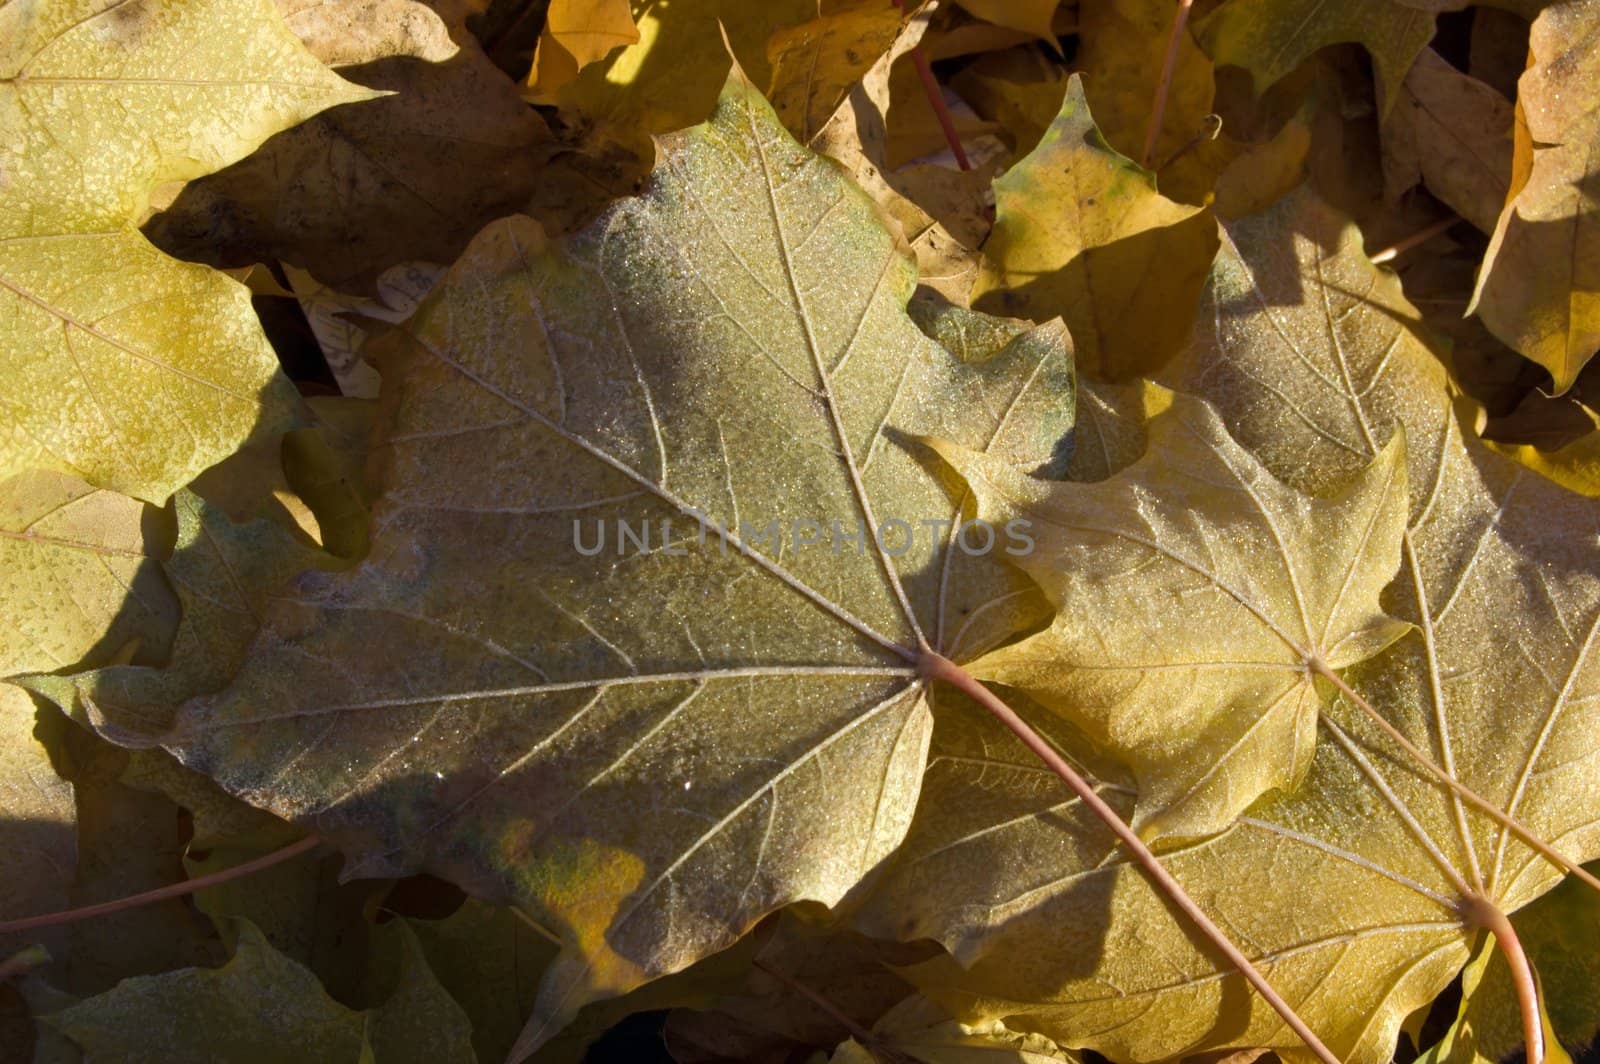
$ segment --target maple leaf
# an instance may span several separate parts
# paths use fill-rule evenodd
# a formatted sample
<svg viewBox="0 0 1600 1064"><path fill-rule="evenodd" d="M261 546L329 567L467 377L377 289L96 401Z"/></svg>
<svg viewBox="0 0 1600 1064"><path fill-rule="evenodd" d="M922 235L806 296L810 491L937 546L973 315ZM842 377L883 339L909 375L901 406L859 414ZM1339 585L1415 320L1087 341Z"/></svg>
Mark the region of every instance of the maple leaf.
<svg viewBox="0 0 1600 1064"><path fill-rule="evenodd" d="M1332 4L1317 0L1229 0L1196 26L1197 41L1218 66L1240 66L1249 72L1255 92L1260 94L1322 48L1339 43L1360 43L1372 57L1379 88L1389 106L1398 98L1399 86L1414 61L1434 36L1437 12L1466 5L1448 0L1346 0Z"/></svg>
<svg viewBox="0 0 1600 1064"><path fill-rule="evenodd" d="M69 891L77 855L75 840L76 816L72 786L55 773L46 745L37 737L35 704L22 689L0 682L0 807L5 813L0 819L0 914L51 911ZM59 930L43 935L0 935L0 960L27 945L43 943L55 956L64 952L65 932Z"/></svg>
<svg viewBox="0 0 1600 1064"><path fill-rule="evenodd" d="M1164 863L1248 952L1322 1039L1347 1061L1388 1061L1401 1019L1433 999L1465 963L1476 928L1468 898L1511 913L1559 883L1561 871L1440 783L1371 722L1354 700L1365 700L1462 783L1577 861L1600 852L1600 789L1586 766L1594 745L1600 603L1595 505L1486 450L1457 416L1442 368L1412 329L1417 319L1391 276L1370 265L1356 229L1306 191L1263 214L1230 225L1191 349L1172 376L1215 401L1232 432L1275 476L1314 494L1338 490L1369 465L1397 429L1405 431L1410 502L1399 576L1384 597L1386 612L1416 628L1378 655L1344 671L1347 692L1324 709L1316 758L1298 791L1252 808L1226 832L1165 850ZM1121 1059L1160 1059L1207 1048L1293 1046L1277 1017L1241 994L1238 978L1164 920L1165 901L1113 851L1110 838L1078 805L1041 792L1039 770L986 722L957 714L941 725L920 816L872 911L871 926L941 938L971 969L943 960L911 970L915 982L966 1019L989 1016ZM1102 772L1107 799L1127 810L1135 791ZM1066 726L1034 714L1067 750L1088 749Z"/></svg>
<svg viewBox="0 0 1600 1064"><path fill-rule="evenodd" d="M423 63L404 57L385 59L345 73L380 97L358 108L334 108L281 134L232 167L191 183L145 230L167 252L222 267L280 260L305 268L322 283L344 291L370 291L386 268L421 258L441 263L455 258L476 231L491 220L524 207L534 195L554 144L545 122L521 100L514 82L498 70L470 36L464 36L459 52L446 63Z"/></svg>
<svg viewBox="0 0 1600 1064"><path fill-rule="evenodd" d="M64 675L29 675L18 683L52 700L70 716L127 746L147 746L170 728L178 705L185 699L221 688L233 676L258 630L272 593L292 577L311 568L335 568L336 560L301 543L276 521L262 519L238 525L214 506L185 490L175 497L178 530L174 554L163 568L182 605L182 618L171 641L173 663L164 668L120 664Z"/></svg>
<svg viewBox="0 0 1600 1064"><path fill-rule="evenodd" d="M887 121L891 101L893 73L898 63L923 41L932 13L926 6L910 19L885 52L868 68L807 146L842 163L857 185L877 203L917 259L919 282L958 304L965 304L978 268L975 238L969 244L915 201L905 175L890 168ZM982 188L968 188L970 202L982 206Z"/></svg>
<svg viewBox="0 0 1600 1064"><path fill-rule="evenodd" d="M1434 194L1484 232L1493 232L1506 196L1512 168L1512 105L1490 87L1454 69L1432 49L1425 49L1405 77L1402 101L1390 112L1383 126L1383 163L1387 196L1394 200L1421 181Z"/></svg>
<svg viewBox="0 0 1600 1064"><path fill-rule="evenodd" d="M564 956L548 971L524 1051L586 1000L618 993L726 945L766 912L801 897L835 904L898 843L915 802L929 726L917 663L923 645L979 651L1040 616L1037 595L975 535L952 539L961 500L933 460L895 441L932 431L1030 466L1052 462L1071 417L1071 371L1062 327L1016 327L981 360L962 360L927 338L905 314L915 268L840 169L793 144L756 91L735 77L709 124L662 141L660 170L643 196L622 202L570 241L548 242L530 219L509 218L484 230L383 360L386 399L374 453L383 456L371 558L349 574L308 578L269 605L263 630L235 682L223 693L187 703L164 743L235 792L343 842L358 876L432 868L487 898L521 905L563 940ZM651 548L617 554L620 521ZM862 522L867 539L832 547ZM608 548L585 550L604 521Z"/></svg>
<svg viewBox="0 0 1600 1064"><path fill-rule="evenodd" d="M1208 210L1172 203L1157 192L1152 174L1112 150L1097 131L1084 96L1081 78L1073 76L1057 117L1036 148L995 182L997 217L993 233L984 246L984 264L972 293L975 306L991 311L1040 320L1061 315L1073 337L1078 364L1087 375L1127 378L1163 365L1181 346L1217 245L1214 220Z"/></svg>
<svg viewBox="0 0 1600 1064"><path fill-rule="evenodd" d="M940 450L977 494L979 517L997 524L1027 519L1037 548L1016 562L1040 583L1059 611L1050 629L991 653L968 666L974 676L1026 690L1069 717L1134 771L1140 795L1132 825L1146 835L1206 835L1223 829L1268 789L1293 789L1311 765L1322 698L1310 662L1343 669L1384 649L1410 627L1385 616L1377 599L1398 568L1400 537L1407 517L1402 445L1386 448L1339 498L1316 500L1278 483L1229 436L1212 410L1180 396L1150 424L1147 456L1099 485L1049 483L1024 476L998 459L942 445Z"/></svg>
<svg viewBox="0 0 1600 1064"><path fill-rule="evenodd" d="M955 0L959 5L980 19L1042 39L1057 47L1053 23L1061 0Z"/></svg>
<svg viewBox="0 0 1600 1064"><path fill-rule="evenodd" d="M306 53L268 0L189 0L183 3L53 0L0 6L0 304L0 368L9 384L0 431L7 439L0 474L35 466L73 473L97 484L156 502L256 434L283 428L293 417L294 396L252 314L245 289L212 271L168 260L129 227L145 209L154 184L194 178L235 161L280 130L335 104L371 98L371 92L342 82Z"/></svg>
<svg viewBox="0 0 1600 1064"><path fill-rule="evenodd" d="M451 28L436 10L418 0L275 0L289 28L318 60L332 67L354 66L398 56L407 56L431 62L447 61L460 51L451 38Z"/></svg>
<svg viewBox="0 0 1600 1064"><path fill-rule="evenodd" d="M379 1007L359 1013L332 999L310 972L274 949L252 923L237 921L234 956L220 968L187 968L123 981L111 990L40 1017L41 1022L65 1035L92 1059L104 1058L130 1062L292 1059L337 1064L355 1060L467 1062L473 1060L468 1019L429 971L414 938L402 930L404 941L393 994Z"/></svg>
<svg viewBox="0 0 1600 1064"><path fill-rule="evenodd" d="M1600 121L1590 92L1600 71L1600 1L1569 0L1546 7L1536 18L1529 38L1532 63L1518 85L1518 156L1510 192L1484 258L1468 313L1476 313L1496 336L1552 373L1556 392L1565 392L1600 345L1600 207L1596 206L1596 175L1600 170Z"/></svg>
<svg viewBox="0 0 1600 1064"><path fill-rule="evenodd" d="M1542 1013L1551 1064L1570 1064L1570 1059L1560 1045L1588 1046L1600 1029L1600 984L1594 976L1595 958L1600 955L1600 914L1595 893L1588 885L1570 878L1520 911L1512 918L1523 945L1541 975ZM1444 1064L1448 1061L1488 1062L1506 1060L1522 1049L1523 1031L1516 993L1503 956L1488 942L1480 943L1461 975L1462 998L1453 1021L1437 1043L1417 1058L1427 1064Z"/></svg>
<svg viewBox="0 0 1600 1064"><path fill-rule="evenodd" d="M767 42L767 57L772 69L767 97L783 124L801 143L810 145L841 106L850 90L866 76L902 35L904 16L893 4L871 1L828 12L813 20L777 30Z"/></svg>
<svg viewBox="0 0 1600 1064"><path fill-rule="evenodd" d="M604 58L614 50L636 44L641 39L627 0L551 0L527 81L531 100L542 103L554 103L557 90L574 80L583 68Z"/></svg>
<svg viewBox="0 0 1600 1064"><path fill-rule="evenodd" d="M1099 130L1115 150L1134 159L1140 158L1163 66L1175 5L1165 0L1116 0L1112 2L1082 5L1079 17L1080 47L1073 60L1088 88ZM1205 130L1215 94L1213 65L1186 31L1177 38L1178 49L1166 91L1167 102L1160 132L1147 165L1154 169L1186 148ZM1168 186L1172 175L1163 175L1163 188Z"/></svg>
<svg viewBox="0 0 1600 1064"><path fill-rule="evenodd" d="M92 655L106 660L132 645L142 658L160 659L178 621L178 605L161 579L157 560L168 546L156 511L135 500L85 483L77 478L54 472L31 471L0 481L0 603L4 604L7 625L0 639L0 677L76 666Z"/></svg>

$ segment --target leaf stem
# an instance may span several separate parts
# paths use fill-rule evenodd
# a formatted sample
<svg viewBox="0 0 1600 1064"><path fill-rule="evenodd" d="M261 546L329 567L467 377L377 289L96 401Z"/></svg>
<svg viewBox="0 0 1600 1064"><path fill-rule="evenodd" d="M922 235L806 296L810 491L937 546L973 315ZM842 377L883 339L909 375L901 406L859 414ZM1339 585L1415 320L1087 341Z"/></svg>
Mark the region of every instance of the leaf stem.
<svg viewBox="0 0 1600 1064"><path fill-rule="evenodd" d="M1494 937L1497 947L1508 964L1522 1017L1527 1064L1543 1064L1546 1052L1539 999L1539 989L1532 967L1513 924L1505 913L1486 897L1475 895L1464 900L1463 913L1470 922L1485 929Z"/></svg>
<svg viewBox="0 0 1600 1064"><path fill-rule="evenodd" d="M1280 1016L1286 1024L1324 1064L1339 1064L1339 1060L1304 1022L1290 1004L1281 997L1252 962L1207 915L1125 821L1050 744L1005 703L962 668L937 653L929 652L922 657L921 669L925 677L947 683L980 704L1011 731L1074 792L1081 801L1104 822L1143 871Z"/></svg>
<svg viewBox="0 0 1600 1064"><path fill-rule="evenodd" d="M1141 155L1141 165L1148 169L1151 164L1164 119L1164 114L1174 73L1181 40L1194 0L1180 0L1174 16L1147 126L1145 141Z"/></svg>
<svg viewBox="0 0 1600 1064"><path fill-rule="evenodd" d="M939 125L960 169L964 171L972 171L972 165L965 151L955 127L954 122L926 55L919 44L912 47L910 53L925 93L938 121ZM904 0L892 0L896 9L905 12Z"/></svg>
<svg viewBox="0 0 1600 1064"><path fill-rule="evenodd" d="M1600 892L1600 880L1576 862L1562 855L1529 828L1463 784L1433 760L1377 711L1375 707L1340 677L1326 662L1316 659L1308 664L1314 673L1328 681L1347 699L1363 712L1377 727L1440 782L1480 812L1508 830L1527 846L1594 889Z"/></svg>
<svg viewBox="0 0 1600 1064"><path fill-rule="evenodd" d="M138 894L88 906L0 923L0 935L71 923L140 907L160 901L185 895L246 876L292 859L319 846L322 840L313 834L263 856L233 867Z"/></svg>
<svg viewBox="0 0 1600 1064"><path fill-rule="evenodd" d="M1455 214L1432 224L1418 232L1414 233L1375 253L1369 258L1373 264L1380 264L1391 261L1407 251L1445 232L1463 219Z"/></svg>

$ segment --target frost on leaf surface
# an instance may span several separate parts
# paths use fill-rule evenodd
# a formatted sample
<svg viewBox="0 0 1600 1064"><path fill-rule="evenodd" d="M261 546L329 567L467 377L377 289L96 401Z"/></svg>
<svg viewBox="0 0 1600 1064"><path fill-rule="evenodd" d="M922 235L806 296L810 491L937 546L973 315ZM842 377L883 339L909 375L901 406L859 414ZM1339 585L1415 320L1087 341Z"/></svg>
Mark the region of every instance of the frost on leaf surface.
<svg viewBox="0 0 1600 1064"><path fill-rule="evenodd" d="M357 876L431 869L494 901L516 903L562 938L566 952L546 977L534 1024L555 1025L586 1000L619 992L725 946L763 914L800 897L835 903L901 841L919 790L930 724L914 662L920 643L982 650L1044 616L1043 599L995 553L973 555L951 545L961 489L911 438L935 432L1031 469L1054 467L1073 414L1070 356L1063 328L1008 326L1006 339L960 358L927 337L905 313L915 269L838 166L795 145L762 99L736 74L709 123L663 140L652 183L573 238L554 243L524 217L485 228L387 353L376 451L380 482L370 559L348 574L311 574L268 609L263 631L231 688L186 705L166 743L234 791L340 841ZM848 537L883 523L887 549ZM618 550L620 523L650 540Z"/></svg>
<svg viewBox="0 0 1600 1064"><path fill-rule="evenodd" d="M1403 431L1409 497L1398 574L1380 600L1386 614L1412 627L1380 653L1339 670L1348 685L1462 783L1579 862L1600 855L1600 779L1593 771L1600 712L1600 518L1595 504L1488 450L1459 417L1442 366L1423 343L1394 276L1371 265L1354 226L1305 190L1229 228L1189 349L1172 371L1172 383L1210 399L1235 437L1275 477L1324 499L1346 489ZM1164 901L1077 803L1063 800L1028 754L985 719L954 720L935 743L919 817L868 913L874 928L945 941L970 967L943 960L913 970L914 982L969 1022L989 1016L1116 1059L1161 1059L1221 1047L1293 1047L1299 1043L1233 972L1171 921ZM1510 913L1557 885L1561 871L1440 785L1342 696L1322 710L1313 764L1294 793L1254 805L1227 831L1167 848L1164 862L1337 1055L1351 1062L1389 1061L1402 1019L1434 998L1465 964L1476 929L1466 925L1458 903L1475 892ZM1112 777L1101 790L1119 809L1132 810L1135 791Z"/></svg>

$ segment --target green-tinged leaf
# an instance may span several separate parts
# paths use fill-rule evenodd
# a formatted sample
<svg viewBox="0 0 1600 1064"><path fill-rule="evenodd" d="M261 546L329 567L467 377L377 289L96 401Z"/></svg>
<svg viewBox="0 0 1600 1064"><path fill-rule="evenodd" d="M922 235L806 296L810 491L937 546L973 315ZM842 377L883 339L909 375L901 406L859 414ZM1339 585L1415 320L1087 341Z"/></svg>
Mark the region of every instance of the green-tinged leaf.
<svg viewBox="0 0 1600 1064"><path fill-rule="evenodd" d="M364 1013L353 1011L330 998L310 972L274 950L251 923L239 921L233 957L220 968L191 968L126 980L113 989L41 1018L41 1022L66 1035L92 1059L169 1064L297 1060L313 1064L349 1064L370 1053L377 1062L472 1062L469 1021L428 970L414 941L406 934L395 991L383 1005Z"/></svg>
<svg viewBox="0 0 1600 1064"><path fill-rule="evenodd" d="M1230 431L1274 476L1324 500L1346 489L1403 431L1410 501L1399 575L1381 601L1386 613L1415 627L1379 654L1342 671L1349 686L1458 779L1576 860L1600 853L1600 790L1591 771L1600 679L1593 649L1600 631L1600 565L1596 505L1488 451L1459 419L1442 367L1413 330L1417 318L1392 276L1370 264L1354 226L1306 191L1231 225L1189 349L1172 378L1212 400ZM910 971L916 983L967 1022L993 1017L1117 1059L1162 1059L1221 1048L1296 1048L1296 1040L1221 958L1197 943L1101 826L995 724L955 713L940 720L926 794L901 856L872 902L873 926L942 939L969 967L938 960ZM1163 849L1164 862L1342 1060L1389 1061L1401 1021L1434 999L1466 962L1476 931L1464 924L1460 900L1477 889L1503 912L1516 911L1559 883L1562 874L1499 825L1456 799L1341 696L1324 708L1312 767L1296 792L1254 805L1224 833ZM1031 718L1070 753L1087 748L1059 722L1036 712ZM1129 812L1136 792L1101 771L1103 796Z"/></svg>
<svg viewBox="0 0 1600 1064"><path fill-rule="evenodd" d="M1229 0L1196 27L1198 41L1218 66L1239 66L1248 71L1258 95L1292 71L1319 49L1338 43L1360 43L1371 55L1380 91L1391 106L1412 63L1434 35L1436 14L1441 8L1458 5L1402 0L1340 0L1334 4L1321 0Z"/></svg>
<svg viewBox="0 0 1600 1064"><path fill-rule="evenodd" d="M1140 793L1132 825L1145 836L1211 834L1223 829L1266 791L1294 789L1310 767L1325 696L1313 671L1317 662L1338 670L1368 659L1402 636L1409 627L1385 615L1378 598L1398 567L1407 510L1403 447L1398 441L1384 449L1362 476L1337 498L1312 499L1274 480L1203 404L1182 396L1151 424L1147 456L1110 479L1095 485L1047 482L1028 477L999 460L940 444L940 453L962 474L978 499L978 516L996 525L1025 521L1036 547L1015 561L1040 584L1058 611L1047 631L987 654L969 667L976 677L1022 688L1068 717L1133 769Z"/></svg>
<svg viewBox="0 0 1600 1064"><path fill-rule="evenodd" d="M1475 312L1498 338L1551 372L1557 393L1567 390L1600 345L1600 120L1591 94L1600 70L1600 0L1567 0L1550 5L1536 17L1530 36L1530 65L1518 85L1519 136L1517 172L1485 256L1469 312Z"/></svg>
<svg viewBox="0 0 1600 1064"><path fill-rule="evenodd" d="M929 724L915 667L918 639L980 651L1028 622L1026 583L969 535L966 550L949 541L961 499L908 438L934 431L1032 467L1052 462L1071 419L1071 368L1060 325L1025 331L984 362L964 362L925 337L905 313L914 270L867 200L834 165L796 146L747 82L732 79L711 123L663 141L657 179L570 241L547 241L532 221L511 218L486 229L396 340L380 367L388 394L376 437L379 494L370 559L346 575L311 574L267 606L265 624L237 680L222 694L188 702L163 742L229 788L340 843L360 877L433 870L491 901L516 903L563 941L564 956L547 972L525 1050L594 998L615 995L723 947L767 912L801 898L836 904L899 842L918 788ZM885 526L888 549L841 539L860 523ZM620 522L652 547L617 553Z"/></svg>
<svg viewBox="0 0 1600 1064"><path fill-rule="evenodd" d="M74 477L54 472L28 471L0 481L0 608L6 620L0 635L0 676L73 667L88 657L105 661L132 648L140 658L158 660L166 651L178 619L178 605L160 575L157 559L165 552L167 536L157 511L131 498L95 488Z"/></svg>
<svg viewBox="0 0 1600 1064"><path fill-rule="evenodd" d="M974 304L989 311L1041 320L1063 316L1072 335L1079 366L1086 374L1104 378L1126 378L1153 371L1180 349L1217 245L1216 226L1209 210L1176 204L1158 194L1151 174L1109 148L1094 125L1079 78L1073 77L1058 117L1035 149L996 182L997 218L993 234L984 246L984 265L973 291Z"/></svg>
<svg viewBox="0 0 1600 1064"><path fill-rule="evenodd" d="M334 104L370 98L371 93L340 81L305 51L268 0L183 0L171 3L51 0L0 6L0 306L0 369L7 381L0 474L35 465L80 475L94 483L156 502L251 437L290 422L294 398L238 284L208 271L168 260L129 228L144 213L154 184L196 178L245 156L271 135Z"/></svg>

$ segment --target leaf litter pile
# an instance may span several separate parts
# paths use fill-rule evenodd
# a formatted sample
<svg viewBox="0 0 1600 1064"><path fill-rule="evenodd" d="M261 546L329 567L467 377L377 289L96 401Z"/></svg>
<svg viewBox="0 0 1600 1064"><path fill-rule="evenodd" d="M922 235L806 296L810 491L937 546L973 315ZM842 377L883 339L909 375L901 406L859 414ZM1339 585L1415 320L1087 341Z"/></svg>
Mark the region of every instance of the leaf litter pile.
<svg viewBox="0 0 1600 1064"><path fill-rule="evenodd" d="M1600 207L1600 0L940 0L0 0L0 707L0 1062L1020 1062L1569 1060L1600 1027L1600 749Z"/></svg>

